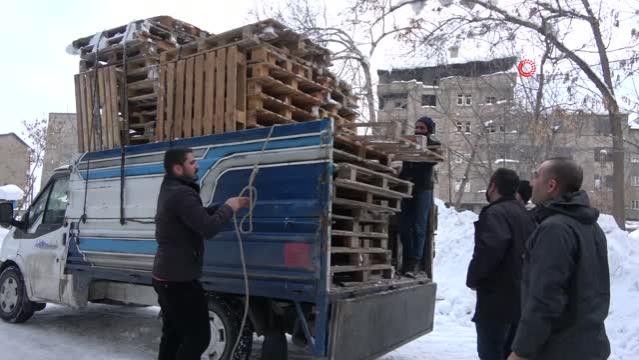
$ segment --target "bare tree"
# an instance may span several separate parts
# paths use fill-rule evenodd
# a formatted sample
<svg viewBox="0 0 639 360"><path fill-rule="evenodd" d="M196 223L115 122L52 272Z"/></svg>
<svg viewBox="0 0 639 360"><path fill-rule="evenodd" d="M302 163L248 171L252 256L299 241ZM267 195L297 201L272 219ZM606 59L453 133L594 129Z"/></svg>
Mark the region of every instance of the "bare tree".
<svg viewBox="0 0 639 360"><path fill-rule="evenodd" d="M585 99L596 102L607 111L612 132L614 179L613 214L619 226L623 228L625 216L624 191L625 186L622 114L616 95L615 78L623 69L621 62L636 63L637 53L634 49L637 42L636 30L632 30L631 43L618 47L611 46L613 38L625 22L632 18L621 17L618 9L607 5L604 0L557 1L529 0L503 5L495 1L485 0L453 0L441 1L407 0L390 7L376 20L381 22L384 17L393 16L402 8L416 4L425 9L418 16L410 17L406 22L414 24L419 21L419 25L402 34L404 40L412 44L414 48L446 49L448 43L469 37L487 37L494 47L516 40L522 33L529 37L533 35L552 46L558 60L557 65L566 69L566 75L578 79L575 90ZM359 0L357 4L363 8L370 7L372 2L382 7L382 0ZM588 89L593 86L597 94Z"/></svg>
<svg viewBox="0 0 639 360"><path fill-rule="evenodd" d="M30 121L23 121L23 125L24 129L23 134L30 146L29 153L29 167L26 186L23 190L25 193L24 202L31 203L35 195L35 186L39 171L41 170L46 149L47 129L47 119L35 119Z"/></svg>

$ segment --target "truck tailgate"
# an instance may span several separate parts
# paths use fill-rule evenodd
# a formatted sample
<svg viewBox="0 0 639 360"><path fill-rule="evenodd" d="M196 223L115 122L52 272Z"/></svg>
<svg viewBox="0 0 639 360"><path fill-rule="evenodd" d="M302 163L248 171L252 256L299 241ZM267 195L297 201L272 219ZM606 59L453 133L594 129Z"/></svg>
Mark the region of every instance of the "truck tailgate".
<svg viewBox="0 0 639 360"><path fill-rule="evenodd" d="M426 283L353 298L336 300L332 307L329 359L338 360L363 360L376 358L422 335L432 331L436 291L436 283Z"/></svg>

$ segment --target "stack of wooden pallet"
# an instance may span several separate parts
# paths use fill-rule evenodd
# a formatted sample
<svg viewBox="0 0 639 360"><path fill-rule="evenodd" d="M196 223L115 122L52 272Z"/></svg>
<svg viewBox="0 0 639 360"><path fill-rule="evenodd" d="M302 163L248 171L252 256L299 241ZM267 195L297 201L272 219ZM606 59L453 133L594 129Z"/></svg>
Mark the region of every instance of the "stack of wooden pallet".
<svg viewBox="0 0 639 360"><path fill-rule="evenodd" d="M145 143L154 139L159 73L158 69L160 53L210 35L196 27L167 16L161 16L134 22L75 40L70 46L80 57L80 72L75 78L78 125L79 151L108 149L125 144Z"/></svg>
<svg viewBox="0 0 639 360"><path fill-rule="evenodd" d="M334 283L343 285L393 277L387 218L400 212L402 199L412 196L412 183L400 180L391 165L392 160L441 161L443 157L426 148L423 137L403 137L395 123L362 124L358 122L357 100L350 87L330 72L329 52L275 21L266 20L217 35L198 37L190 31L191 42L150 55L142 53L128 57L114 56L96 71L90 70L76 76L79 115L78 126L83 136L81 149L99 149L119 146L118 131L129 131L118 120L122 114L128 114L130 129L144 126L144 137L122 137L127 145L139 141L160 141L236 131L244 129L330 118L334 119L336 126L333 157L336 166L334 184L332 238L330 246L331 267ZM96 124L84 120L93 118L108 119ZM118 106L118 101L129 106L129 112ZM98 134L92 143L90 134L96 129ZM127 81L120 80L120 72L127 74ZM120 91L123 86L128 89L126 93ZM120 53L130 55L120 47ZM95 66L89 62L81 66ZM148 75L152 69L157 75Z"/></svg>

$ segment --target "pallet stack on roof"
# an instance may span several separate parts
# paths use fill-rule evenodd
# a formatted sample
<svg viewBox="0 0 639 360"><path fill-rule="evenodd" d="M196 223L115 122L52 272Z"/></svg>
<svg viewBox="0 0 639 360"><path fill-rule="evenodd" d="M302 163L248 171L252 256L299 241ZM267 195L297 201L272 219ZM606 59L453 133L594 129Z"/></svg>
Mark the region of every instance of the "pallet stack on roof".
<svg viewBox="0 0 639 360"><path fill-rule="evenodd" d="M442 161L442 156L427 149L423 137L401 136L396 123L358 123L357 97L353 95L351 87L330 73L330 52L273 20L266 20L216 35L210 35L192 26L163 16L163 31L154 31L153 21L141 21L146 26L134 36L130 35L131 24L74 42L81 55L81 73L76 76L80 151L106 149L132 144L222 133L252 128L331 118L335 121L334 155L335 169L330 256L333 284L344 285L393 277L388 235L388 217L400 212L401 200L411 196L412 183L400 180L390 164L394 160ZM95 47L104 36L115 45Z"/></svg>

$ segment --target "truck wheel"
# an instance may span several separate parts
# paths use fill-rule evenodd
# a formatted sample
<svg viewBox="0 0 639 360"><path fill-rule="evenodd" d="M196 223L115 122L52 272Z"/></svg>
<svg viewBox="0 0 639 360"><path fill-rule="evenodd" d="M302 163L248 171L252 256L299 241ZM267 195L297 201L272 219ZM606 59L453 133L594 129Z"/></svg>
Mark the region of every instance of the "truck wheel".
<svg viewBox="0 0 639 360"><path fill-rule="evenodd" d="M33 315L34 311L27 297L25 285L21 274L18 268L14 266L8 266L0 275L0 317L4 320L13 323L22 323L28 320Z"/></svg>
<svg viewBox="0 0 639 360"><path fill-rule="evenodd" d="M219 297L212 297L209 301L209 319L211 331L211 339L208 347L202 356L202 360L248 360L251 352L253 331L252 327L248 320L242 332L240 341L232 359L231 353L236 342L243 315L242 309L237 309Z"/></svg>

